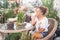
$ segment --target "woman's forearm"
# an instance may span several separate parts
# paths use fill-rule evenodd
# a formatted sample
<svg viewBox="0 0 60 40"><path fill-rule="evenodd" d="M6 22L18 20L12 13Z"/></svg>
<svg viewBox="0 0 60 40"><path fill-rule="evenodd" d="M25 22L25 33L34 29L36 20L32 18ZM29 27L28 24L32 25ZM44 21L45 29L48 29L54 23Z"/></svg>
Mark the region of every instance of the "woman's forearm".
<svg viewBox="0 0 60 40"><path fill-rule="evenodd" d="M31 23L33 26L35 23L35 21L33 17Z"/></svg>

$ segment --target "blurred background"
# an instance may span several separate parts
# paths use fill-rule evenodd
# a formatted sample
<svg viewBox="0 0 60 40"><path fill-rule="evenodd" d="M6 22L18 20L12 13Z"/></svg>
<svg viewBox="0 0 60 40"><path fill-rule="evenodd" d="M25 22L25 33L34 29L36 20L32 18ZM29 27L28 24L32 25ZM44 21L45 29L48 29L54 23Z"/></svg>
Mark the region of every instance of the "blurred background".
<svg viewBox="0 0 60 40"><path fill-rule="evenodd" d="M15 9L15 7L17 7L20 8L20 5L18 0L0 0L0 21L1 23L5 23L7 21L8 18L13 18L14 15L13 13L14 13L14 9ZM57 36L60 36L60 34L59 33L60 33L59 29L60 30L60 0L41 0L44 6L46 6L48 8L48 14L46 16L49 18L53 18L56 19L58 21L58 29L57 29L58 30L56 33ZM21 15L20 15L21 18ZM21 11L20 12L21 12ZM3 17L2 17L3 16ZM24 20L24 19L23 19ZM59 31L59 32L58 31Z"/></svg>

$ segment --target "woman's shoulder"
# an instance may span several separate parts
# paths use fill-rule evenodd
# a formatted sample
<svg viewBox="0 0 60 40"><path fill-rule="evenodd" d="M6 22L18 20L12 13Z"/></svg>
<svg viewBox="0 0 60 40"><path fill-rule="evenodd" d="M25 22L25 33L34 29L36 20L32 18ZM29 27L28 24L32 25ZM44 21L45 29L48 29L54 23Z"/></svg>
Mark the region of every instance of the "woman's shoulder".
<svg viewBox="0 0 60 40"><path fill-rule="evenodd" d="M44 19L48 19L45 15L43 18Z"/></svg>
<svg viewBox="0 0 60 40"><path fill-rule="evenodd" d="M43 18L44 21L48 21L48 18L46 17Z"/></svg>

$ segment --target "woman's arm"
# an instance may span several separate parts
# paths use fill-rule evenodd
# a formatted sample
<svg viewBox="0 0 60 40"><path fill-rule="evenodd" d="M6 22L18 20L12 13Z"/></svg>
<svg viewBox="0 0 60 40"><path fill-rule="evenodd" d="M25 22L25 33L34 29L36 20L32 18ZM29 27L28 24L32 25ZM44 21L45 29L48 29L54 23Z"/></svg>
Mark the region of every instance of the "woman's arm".
<svg viewBox="0 0 60 40"><path fill-rule="evenodd" d="M35 18L33 17L31 21L31 24L34 25L35 25Z"/></svg>
<svg viewBox="0 0 60 40"><path fill-rule="evenodd" d="M36 22L36 20L35 13L32 13L31 16L31 24L34 26Z"/></svg>

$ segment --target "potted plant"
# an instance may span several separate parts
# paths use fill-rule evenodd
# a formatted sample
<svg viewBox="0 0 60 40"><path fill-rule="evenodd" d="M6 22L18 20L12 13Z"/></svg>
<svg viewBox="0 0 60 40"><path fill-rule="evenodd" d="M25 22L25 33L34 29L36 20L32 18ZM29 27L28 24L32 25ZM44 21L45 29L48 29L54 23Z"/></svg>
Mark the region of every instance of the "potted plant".
<svg viewBox="0 0 60 40"><path fill-rule="evenodd" d="M24 21L24 14L21 10L19 13L18 11L18 22L23 23Z"/></svg>
<svg viewBox="0 0 60 40"><path fill-rule="evenodd" d="M24 14L21 10L19 13L18 11L18 16L16 24L17 29L20 29L24 29L25 24L24 21ZM21 28L19 28L19 27L20 27Z"/></svg>
<svg viewBox="0 0 60 40"><path fill-rule="evenodd" d="M6 18L8 19L9 18L13 18L14 14L13 9L9 9L8 12L7 14L6 12Z"/></svg>

